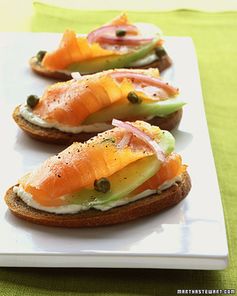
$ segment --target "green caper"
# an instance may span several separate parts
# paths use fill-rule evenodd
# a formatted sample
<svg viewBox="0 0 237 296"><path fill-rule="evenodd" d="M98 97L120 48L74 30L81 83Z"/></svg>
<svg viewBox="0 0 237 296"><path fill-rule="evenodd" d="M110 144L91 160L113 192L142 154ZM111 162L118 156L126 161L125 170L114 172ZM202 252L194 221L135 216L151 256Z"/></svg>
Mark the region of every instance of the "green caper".
<svg viewBox="0 0 237 296"><path fill-rule="evenodd" d="M108 179L106 178L100 178L99 180L95 180L94 183L94 189L97 191L105 193L109 191L110 189L110 183Z"/></svg>
<svg viewBox="0 0 237 296"><path fill-rule="evenodd" d="M167 54L164 48L162 47L156 47L155 50L155 54L156 54L158 58L162 58L163 56L167 55Z"/></svg>
<svg viewBox="0 0 237 296"><path fill-rule="evenodd" d="M36 58L38 62L41 62L42 61L44 57L47 52L42 50L43 51L39 51L36 55Z"/></svg>
<svg viewBox="0 0 237 296"><path fill-rule="evenodd" d="M126 30L121 29L117 29L119 30L116 30L116 36L119 37L124 37L126 34L127 33Z"/></svg>
<svg viewBox="0 0 237 296"><path fill-rule="evenodd" d="M132 91L128 93L127 98L132 104L139 104L143 101L142 100L135 92Z"/></svg>
<svg viewBox="0 0 237 296"><path fill-rule="evenodd" d="M27 105L31 107L31 108L35 107L38 103L39 101L39 97L35 95L29 95L27 98Z"/></svg>

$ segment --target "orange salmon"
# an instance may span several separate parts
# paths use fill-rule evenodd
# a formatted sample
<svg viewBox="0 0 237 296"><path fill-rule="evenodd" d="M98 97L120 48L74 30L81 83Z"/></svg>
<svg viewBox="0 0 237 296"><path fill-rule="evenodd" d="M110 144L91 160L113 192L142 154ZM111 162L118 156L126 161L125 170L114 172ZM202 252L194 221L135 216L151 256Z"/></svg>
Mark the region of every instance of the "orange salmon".
<svg viewBox="0 0 237 296"><path fill-rule="evenodd" d="M126 132L123 128L115 128L114 129L104 132L84 143L74 143L66 149L57 155L50 158L43 163L40 167L30 174L22 178L19 182L25 191L33 195L35 200L40 204L46 206L60 206L66 202L59 197L64 195L77 192L83 188L92 188L95 180L103 177L107 177L122 169L131 163L147 156L154 154L152 150L145 142L134 136L131 137L129 145L120 149L119 144ZM161 134L161 130L157 127L150 128L150 125L137 120L133 125L143 130L152 138L158 139Z"/></svg>
<svg viewBox="0 0 237 296"><path fill-rule="evenodd" d="M150 86L148 81L158 80L159 74L158 70L153 69L143 70L110 70L91 75L84 76L78 80L74 79L66 82L57 83L47 88L37 105L33 109L33 113L49 123L58 123L72 127L76 127L82 124L88 116L102 109L110 106L114 104L123 104L128 101L127 98L129 92L134 92L138 95L142 95L143 100L154 101L152 97L153 93L157 92L156 100L168 98L170 94L168 93L167 84L163 82L158 86ZM134 75L141 77L140 80L132 79ZM174 89L170 87L173 95ZM125 79L120 76L125 76ZM128 77L126 78L126 72ZM118 73L119 77L116 77Z"/></svg>
<svg viewBox="0 0 237 296"><path fill-rule="evenodd" d="M154 190L156 189L162 184L166 181L167 181L171 180L185 171L187 166L182 164L182 160L181 156L175 153L172 153L167 157L165 161L161 166L158 172L152 177L145 182L135 190L136 195L137 194L144 191L148 189Z"/></svg>

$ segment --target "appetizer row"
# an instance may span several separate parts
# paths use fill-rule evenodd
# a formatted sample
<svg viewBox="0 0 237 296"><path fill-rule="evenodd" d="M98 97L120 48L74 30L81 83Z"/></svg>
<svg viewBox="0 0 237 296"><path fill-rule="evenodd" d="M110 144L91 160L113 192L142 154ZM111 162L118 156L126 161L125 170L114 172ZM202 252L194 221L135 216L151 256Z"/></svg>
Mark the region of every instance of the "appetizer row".
<svg viewBox="0 0 237 296"><path fill-rule="evenodd" d="M118 120L113 120L112 124L117 127L101 133L84 143L76 142L60 153L51 157L35 170L22 177L17 185L9 189L5 196L5 200L12 213L18 217L38 224L65 227L87 227L116 224L128 221L159 212L178 203L187 195L191 187L190 178L180 156L174 152L174 137L167 131L163 131L156 127L142 121L130 122L122 122Z"/></svg>
<svg viewBox="0 0 237 296"><path fill-rule="evenodd" d="M151 24L143 23L131 24L125 14L121 14L109 23L104 25L99 28L94 30L85 36L77 36L75 32L67 29L64 33L58 48L52 52L40 51L30 61L30 65L35 72L41 75L58 79L71 79L71 72L80 72L82 75L96 73L100 71L118 68L157 68L162 71L171 65L171 60L163 46L164 41L162 37L160 29Z"/></svg>
<svg viewBox="0 0 237 296"><path fill-rule="evenodd" d="M179 89L160 78L160 72L171 65L171 61L163 47L164 42L158 28L147 24L131 24L123 13L111 22L93 31L86 36L78 36L71 30L66 30L58 49L52 52L40 52L30 60L31 67L37 74L68 81L55 83L48 87L41 96L29 95L26 101L14 109L13 116L15 121L22 130L35 139L51 143L71 145L60 153L51 157L33 171L20 178L17 184L8 189L4 199L12 213L18 217L42 225L65 227L91 227L121 223L159 212L180 202L190 192L191 184L189 175L180 155L174 152L175 141L170 131L179 124L182 116L182 109L185 104L179 93Z"/></svg>
<svg viewBox="0 0 237 296"><path fill-rule="evenodd" d="M49 86L40 98L33 95L29 96L26 103L16 107L13 116L17 124L27 133L31 136L42 141L67 144L76 141L85 141L100 132L111 128L111 123L113 118L132 121L135 120L143 120L156 125L163 129L170 130L174 128L180 121L182 114L182 108L185 103L179 96L179 90L172 86L160 78L158 69L137 70L123 69L110 70L91 75L80 76L78 72L73 74L74 79L64 82L60 82Z"/></svg>

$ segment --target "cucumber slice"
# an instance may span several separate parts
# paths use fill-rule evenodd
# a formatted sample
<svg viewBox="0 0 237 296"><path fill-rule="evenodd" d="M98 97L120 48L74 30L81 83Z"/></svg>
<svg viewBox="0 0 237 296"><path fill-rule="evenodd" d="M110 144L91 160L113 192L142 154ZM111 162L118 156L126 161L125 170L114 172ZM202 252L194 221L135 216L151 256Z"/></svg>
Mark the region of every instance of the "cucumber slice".
<svg viewBox="0 0 237 296"><path fill-rule="evenodd" d="M182 108L186 103L179 99L168 99L168 100L151 103L145 103L137 104L127 103L120 105L114 105L103 109L88 116L82 124L85 125L97 123L102 122L109 122L114 118L118 119L141 118L152 116L164 117Z"/></svg>
<svg viewBox="0 0 237 296"><path fill-rule="evenodd" d="M98 205L102 205L109 202L117 200L127 195L154 175L158 171L161 163L154 155L153 156L149 156L132 163L123 169L117 172L108 178L109 182L110 180L111 187L110 191L105 193L99 192L93 189L83 189L79 192L71 195L67 197L71 204L80 204L85 205L89 204L89 208Z"/></svg>
<svg viewBox="0 0 237 296"><path fill-rule="evenodd" d="M128 66L132 63L142 58L148 54L149 52L153 50L157 43L160 38L161 37L158 37L153 39L150 43L140 47L140 48L133 52L127 54L121 55L116 55L98 58L96 58L92 60L88 60L75 63L72 64L68 66L67 70L71 71L69 72L74 72L78 71L82 74L88 74L101 71L110 69L127 67Z"/></svg>
<svg viewBox="0 0 237 296"><path fill-rule="evenodd" d="M175 145L175 139L171 133L165 130L162 130L161 142L160 140L159 144L161 148L165 153L167 155L174 151Z"/></svg>

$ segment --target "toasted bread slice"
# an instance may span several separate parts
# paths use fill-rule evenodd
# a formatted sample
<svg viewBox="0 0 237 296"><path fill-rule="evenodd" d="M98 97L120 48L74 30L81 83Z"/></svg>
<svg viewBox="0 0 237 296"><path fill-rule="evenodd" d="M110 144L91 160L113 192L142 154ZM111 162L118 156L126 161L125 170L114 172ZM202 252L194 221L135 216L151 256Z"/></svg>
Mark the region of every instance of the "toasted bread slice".
<svg viewBox="0 0 237 296"><path fill-rule="evenodd" d="M35 125L24 119L21 115L19 106L17 106L13 113L13 117L18 126L31 137L38 140L49 143L62 144L70 144L76 141L84 142L85 141L98 134L98 132L93 132L89 133L83 132L76 134L71 133L63 132L54 128L45 128ZM182 109L181 109L171 114L166 117L155 117L150 120L147 120L150 124L158 126L162 129L168 130L172 130L176 126L178 125L181 119L182 115Z"/></svg>
<svg viewBox="0 0 237 296"><path fill-rule="evenodd" d="M70 73L63 72L57 71L52 71L43 67L40 62L39 63L37 59L35 56L30 59L29 63L33 71L38 74L42 76L51 78L64 81L68 80L72 78ZM133 67L133 69L143 69L154 68L158 68L160 72L161 72L166 69L172 65L172 61L168 55L165 55L151 63L141 67ZM86 73L89 74L95 74L93 73Z"/></svg>
<svg viewBox="0 0 237 296"><path fill-rule="evenodd" d="M116 207L106 211L102 211L93 209L74 214L54 214L39 210L30 207L19 197L13 192L13 186L6 192L5 199L7 205L13 214L18 217L31 222L44 225L51 226L74 228L79 227L93 227L97 226L110 225L127 222L142 217L157 213L178 203L187 195L191 188L191 181L187 172L184 172L181 177L181 181L175 184L169 188L163 191L159 194L152 195L138 200L125 205Z"/></svg>

